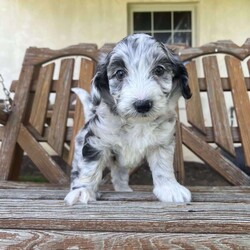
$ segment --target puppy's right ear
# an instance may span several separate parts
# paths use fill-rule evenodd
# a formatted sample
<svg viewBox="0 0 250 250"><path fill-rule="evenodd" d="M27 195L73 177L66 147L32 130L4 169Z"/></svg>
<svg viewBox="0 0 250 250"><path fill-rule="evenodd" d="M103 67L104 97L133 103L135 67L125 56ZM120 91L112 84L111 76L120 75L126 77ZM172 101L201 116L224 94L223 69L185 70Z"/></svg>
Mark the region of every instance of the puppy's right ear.
<svg viewBox="0 0 250 250"><path fill-rule="evenodd" d="M109 63L109 55L97 65L97 68L96 73L92 81L92 92L93 104L98 106L103 99L104 104L105 103L109 106L111 111L115 114L116 107L114 99L110 93L108 76L107 73L107 67Z"/></svg>
<svg viewBox="0 0 250 250"><path fill-rule="evenodd" d="M93 83L96 88L100 93L104 91L108 91L109 93L109 88L107 72L107 63L101 63L103 64L98 64L97 67L96 73L93 79Z"/></svg>

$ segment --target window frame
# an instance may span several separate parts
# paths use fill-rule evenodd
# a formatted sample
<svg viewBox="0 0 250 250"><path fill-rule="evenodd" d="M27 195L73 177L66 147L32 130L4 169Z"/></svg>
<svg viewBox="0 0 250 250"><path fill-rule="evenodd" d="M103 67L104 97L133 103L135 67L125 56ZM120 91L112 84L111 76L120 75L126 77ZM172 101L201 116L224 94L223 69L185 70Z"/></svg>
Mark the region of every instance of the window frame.
<svg viewBox="0 0 250 250"><path fill-rule="evenodd" d="M132 34L134 33L134 29L133 25L134 21L134 17L133 13L136 12L150 12L151 14L151 32L154 31L153 27L152 12L171 12L186 11L190 11L191 13L191 19L192 25L191 30L180 30L186 32L191 31L191 36L192 42L191 47L196 46L197 42L196 27L197 29L197 13L197 8L195 3L185 4L160 3L158 4L144 3L138 4L140 3L130 3L132 4L128 4L128 34ZM171 33L175 30L171 28ZM171 18L173 18L173 14L171 14ZM173 26L173 22L171 25Z"/></svg>

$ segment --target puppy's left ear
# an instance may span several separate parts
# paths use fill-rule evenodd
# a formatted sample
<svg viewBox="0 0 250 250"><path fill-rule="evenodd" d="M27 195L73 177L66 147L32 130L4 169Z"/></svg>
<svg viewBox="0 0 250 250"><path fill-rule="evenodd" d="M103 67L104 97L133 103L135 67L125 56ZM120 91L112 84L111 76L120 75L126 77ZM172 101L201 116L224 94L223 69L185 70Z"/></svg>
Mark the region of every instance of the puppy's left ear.
<svg viewBox="0 0 250 250"><path fill-rule="evenodd" d="M186 69L184 65L181 61L177 54L174 53L174 51L168 48L162 43L161 44L161 45L166 54L170 60L172 64L174 76L173 77L173 82L177 82L181 90L182 96L186 99L190 99L192 95L188 83L188 74Z"/></svg>
<svg viewBox="0 0 250 250"><path fill-rule="evenodd" d="M188 74L186 69L184 65L181 61L178 61L176 64L176 71L174 72L174 76L173 80L176 81L178 81L180 85L182 96L186 99L190 99L192 95L191 91L188 84Z"/></svg>

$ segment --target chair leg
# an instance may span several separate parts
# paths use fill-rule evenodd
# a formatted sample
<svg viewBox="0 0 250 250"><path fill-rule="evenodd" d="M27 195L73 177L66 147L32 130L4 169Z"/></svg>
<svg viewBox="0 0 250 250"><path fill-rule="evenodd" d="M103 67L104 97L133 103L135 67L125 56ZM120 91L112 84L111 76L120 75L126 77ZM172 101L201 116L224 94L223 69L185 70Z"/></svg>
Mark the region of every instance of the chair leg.
<svg viewBox="0 0 250 250"><path fill-rule="evenodd" d="M14 154L15 156L13 161L12 162L10 171L8 179L13 181L17 181L20 175L22 161L23 159L24 152L21 147L20 147L17 143L14 152Z"/></svg>

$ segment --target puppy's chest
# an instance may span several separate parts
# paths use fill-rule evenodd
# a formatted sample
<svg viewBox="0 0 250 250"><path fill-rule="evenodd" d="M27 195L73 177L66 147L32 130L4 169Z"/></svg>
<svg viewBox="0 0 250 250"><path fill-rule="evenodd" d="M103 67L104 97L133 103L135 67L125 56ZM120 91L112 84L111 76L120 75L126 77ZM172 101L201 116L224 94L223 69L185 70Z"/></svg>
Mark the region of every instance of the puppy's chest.
<svg viewBox="0 0 250 250"><path fill-rule="evenodd" d="M132 167L139 164L146 156L148 152L151 148L156 146L162 143L162 141L164 134L162 136L161 130L154 126L150 126L145 124L137 124L135 125L126 125L122 127L117 135L116 140L113 146L113 150L117 155L119 163L123 165L128 167Z"/></svg>

